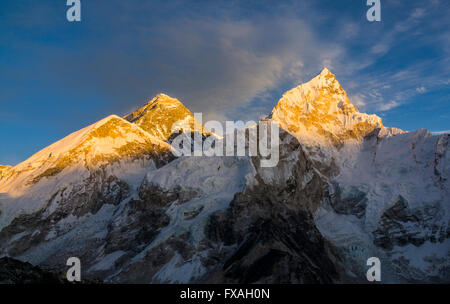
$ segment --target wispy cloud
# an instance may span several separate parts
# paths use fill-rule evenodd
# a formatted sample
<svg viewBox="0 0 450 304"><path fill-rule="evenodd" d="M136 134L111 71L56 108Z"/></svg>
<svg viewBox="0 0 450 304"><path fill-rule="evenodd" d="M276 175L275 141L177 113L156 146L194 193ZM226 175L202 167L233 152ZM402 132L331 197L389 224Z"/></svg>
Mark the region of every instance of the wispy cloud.
<svg viewBox="0 0 450 304"><path fill-rule="evenodd" d="M427 90L424 86L420 86L422 87L417 87L416 90L418 93L422 94L428 91Z"/></svg>
<svg viewBox="0 0 450 304"><path fill-rule="evenodd" d="M382 111L388 111L394 108L399 106L400 104L396 101L392 100L394 101L390 101L387 103L382 104L379 106L379 110Z"/></svg>
<svg viewBox="0 0 450 304"><path fill-rule="evenodd" d="M450 134L450 130L446 130L442 131L436 131L432 132L432 134L437 135L446 134Z"/></svg>

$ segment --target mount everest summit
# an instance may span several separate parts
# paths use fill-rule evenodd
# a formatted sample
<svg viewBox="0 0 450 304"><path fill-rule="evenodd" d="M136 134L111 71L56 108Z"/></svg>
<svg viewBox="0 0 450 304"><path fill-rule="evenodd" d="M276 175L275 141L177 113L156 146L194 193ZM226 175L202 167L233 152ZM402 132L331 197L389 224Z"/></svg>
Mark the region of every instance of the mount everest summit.
<svg viewBox="0 0 450 304"><path fill-rule="evenodd" d="M423 129L413 132L385 127L378 116L361 113L352 104L334 75L325 68L316 78L285 93L266 120L280 126L279 161L276 167L260 167L261 156L184 156L176 158L172 152L173 123L178 122L180 131L191 130L206 133L196 129L193 115L180 101L163 94L158 95L143 107L123 118L113 115L70 135L51 145L14 167L0 166L0 256L7 256L48 269L65 269L68 257L80 257L83 276L113 283L366 283L367 258L377 257L381 260L382 283L450 283L450 158L448 134L434 135Z"/></svg>

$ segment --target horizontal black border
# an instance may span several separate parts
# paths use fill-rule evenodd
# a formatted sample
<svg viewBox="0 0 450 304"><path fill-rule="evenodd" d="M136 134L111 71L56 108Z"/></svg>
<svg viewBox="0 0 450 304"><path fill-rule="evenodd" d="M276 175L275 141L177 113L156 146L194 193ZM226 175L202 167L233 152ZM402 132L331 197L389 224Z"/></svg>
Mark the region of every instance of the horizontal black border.
<svg viewBox="0 0 450 304"><path fill-rule="evenodd" d="M374 284L352 285L341 284L333 285L264 285L208 284L180 285L176 284L164 285L101 284L97 285L72 284L68 285L0 285L0 295L3 301L8 296L15 301L21 298L46 303L54 301L59 303L68 301L83 304L87 301L103 301L101 303L112 300L128 304L132 302L165 304L173 303L177 304L216 303L306 303L316 304L316 301L325 300L330 301L344 301L354 303L365 303L374 301L383 304L387 301L392 302L398 301L402 304L407 300L416 300L420 298L445 301L450 293L450 285L390 285ZM261 299L224 298L223 294L225 289L241 289L246 290L265 289L270 291L270 299ZM216 295L212 301L196 299L180 299L181 291L193 290L214 291ZM221 296L217 296L220 292Z"/></svg>

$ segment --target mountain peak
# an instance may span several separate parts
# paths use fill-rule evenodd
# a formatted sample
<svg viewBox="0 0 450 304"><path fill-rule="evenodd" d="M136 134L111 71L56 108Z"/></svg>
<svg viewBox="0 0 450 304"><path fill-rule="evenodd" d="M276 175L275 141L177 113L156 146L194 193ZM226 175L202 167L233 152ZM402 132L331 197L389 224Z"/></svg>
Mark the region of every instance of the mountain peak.
<svg viewBox="0 0 450 304"><path fill-rule="evenodd" d="M320 84L325 85L329 85L332 83L337 83L338 86L340 86L339 82L337 80L336 76L327 68L323 68L321 72L309 81L308 83L315 83L316 85Z"/></svg>
<svg viewBox="0 0 450 304"><path fill-rule="evenodd" d="M319 75L325 76L330 74L334 76L328 68L324 67L320 74Z"/></svg>
<svg viewBox="0 0 450 304"><path fill-rule="evenodd" d="M180 101L177 99L163 93L159 93L152 99L146 104L150 104L160 103L171 104L175 104L184 106L181 101Z"/></svg>
<svg viewBox="0 0 450 304"><path fill-rule="evenodd" d="M163 140L167 140L172 135L172 127L176 124L177 128L183 130L195 130L197 125L201 126L200 122L197 124L191 111L186 108L182 102L165 94L161 93L157 95L145 105L136 111L125 116L124 119L139 126L140 127L151 135Z"/></svg>
<svg viewBox="0 0 450 304"><path fill-rule="evenodd" d="M345 91L332 73L325 67L321 73L308 82L300 85L286 92L272 111L271 116L273 120L278 122L280 126L297 137L314 142L330 142L334 145L339 145L344 140L351 138L360 139L376 128L382 127L381 119L377 116L360 113L350 101Z"/></svg>
<svg viewBox="0 0 450 304"><path fill-rule="evenodd" d="M157 94L154 98L157 98L163 100L175 100L179 102L177 99L170 96L166 94L161 92L162 93Z"/></svg>
<svg viewBox="0 0 450 304"><path fill-rule="evenodd" d="M113 114L114 115L110 115L98 121L92 125L93 128L97 128L114 120L119 119L123 119L118 116Z"/></svg>

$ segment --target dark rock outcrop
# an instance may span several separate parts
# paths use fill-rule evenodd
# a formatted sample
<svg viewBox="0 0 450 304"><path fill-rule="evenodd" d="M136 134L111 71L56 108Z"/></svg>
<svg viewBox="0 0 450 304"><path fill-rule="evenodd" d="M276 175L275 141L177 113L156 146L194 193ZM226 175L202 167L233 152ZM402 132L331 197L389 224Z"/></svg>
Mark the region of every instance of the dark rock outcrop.
<svg viewBox="0 0 450 304"><path fill-rule="evenodd" d="M366 193L363 192L354 187L352 187L343 193L342 189L338 187L337 192L335 199L331 200L331 205L335 212L339 214L354 215L358 218L363 218L365 214L366 204L367 206L367 200Z"/></svg>
<svg viewBox="0 0 450 304"><path fill-rule="evenodd" d="M211 218L206 230L209 241L229 246L236 244L236 250L232 251L216 271L204 280L208 282L243 283L330 283L339 281L342 271L336 262L337 254L332 245L325 240L315 226L312 214L326 193L327 183L318 173L301 146L295 139L284 133L284 139L289 142L288 149L281 151L280 163L274 169L275 175L282 176L284 172L290 171L292 177L285 180L281 179L271 183L266 182L262 172L257 174L258 185L236 195L228 210L216 213ZM298 153L298 159L295 164L289 163L288 158L293 153ZM258 165L259 159L254 158L255 168L262 171ZM309 176L305 184L304 176Z"/></svg>
<svg viewBox="0 0 450 304"><path fill-rule="evenodd" d="M43 270L37 266L33 266L32 264L7 257L2 257L4 258L0 258L0 284L63 284L69 282L64 278L62 273L57 273Z"/></svg>
<svg viewBox="0 0 450 304"><path fill-rule="evenodd" d="M385 249L390 250L395 246L404 246L410 244L417 246L424 244L427 241L434 243L443 241L450 237L448 229L441 225L442 221L442 216L440 205L429 205L419 209L413 209L409 208L408 203L402 196L399 196L396 202L384 212L380 219L379 228L373 232L374 240L374 244Z"/></svg>

